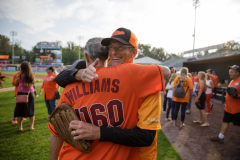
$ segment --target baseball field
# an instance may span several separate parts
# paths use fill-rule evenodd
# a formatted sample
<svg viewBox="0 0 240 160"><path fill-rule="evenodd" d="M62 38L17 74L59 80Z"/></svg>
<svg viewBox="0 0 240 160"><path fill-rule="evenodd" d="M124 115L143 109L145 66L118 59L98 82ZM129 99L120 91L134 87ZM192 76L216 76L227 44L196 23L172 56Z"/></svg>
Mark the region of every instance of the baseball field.
<svg viewBox="0 0 240 160"><path fill-rule="evenodd" d="M12 124L11 121L12 120L15 106L14 90L10 91L4 91L0 88L0 110L1 108L0 117L0 152L1 154L0 159L9 160L30 160L37 159L41 160L45 159L49 159L49 146L50 132L47 125L48 121L44 119L48 116L47 111L45 104L43 94L35 98L35 121L34 130L30 132L29 128L30 126L29 119L23 122L23 132L18 132L18 124ZM158 134L157 159L162 160L180 160L181 158L169 141L161 130L157 132ZM3 81L4 88L11 87L12 75L15 73L9 73L3 72L8 78L5 84ZM36 86L37 93L39 91L41 86ZM37 75L42 76L46 74L40 75L36 73L36 77ZM37 78L42 80L42 77Z"/></svg>

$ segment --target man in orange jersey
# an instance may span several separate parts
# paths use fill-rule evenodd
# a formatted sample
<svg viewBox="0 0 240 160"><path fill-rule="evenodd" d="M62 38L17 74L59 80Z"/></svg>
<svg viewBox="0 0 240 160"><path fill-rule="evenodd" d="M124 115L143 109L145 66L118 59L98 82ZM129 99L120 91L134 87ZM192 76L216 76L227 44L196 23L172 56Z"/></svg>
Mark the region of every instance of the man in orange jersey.
<svg viewBox="0 0 240 160"><path fill-rule="evenodd" d="M109 130L114 130L114 132L110 131L111 132L104 132L109 129L105 127L100 130L101 136L100 141L107 141L127 146L152 146L154 150L148 150L147 147L139 147L144 150L139 150L139 154L144 160L143 153L148 154L148 157L155 156L156 154L156 142L155 145L151 145L152 141L154 140L150 140L150 144L146 140L150 137L155 137L154 141L155 143L156 137L155 135L157 130L160 128L160 123L159 121L160 117L158 117L160 114L160 105L158 108L160 97L159 99L159 94L154 94L148 97L143 103L141 107L136 107L138 108L139 120L136 125L133 129L124 130L120 130L117 126ZM116 64L127 63L132 63L133 58L135 57L136 53L135 49L129 45L130 46L125 46L120 43L112 41L114 42L109 44L110 56L113 65L119 66ZM87 80L85 81L90 81L96 77L96 73L91 74L90 72L96 68L89 66L93 68L88 69L81 73L89 73L84 75L80 74L80 78ZM136 133L140 134L136 136L135 135L131 138L135 137L136 138L141 137L140 135L146 135L140 141L138 140L132 143L133 139L132 140L129 135L136 132ZM76 136L76 138L85 138L81 136L86 135L85 139L88 139L90 134L87 133L80 136ZM165 77L169 75L169 70L163 67L162 70L168 74L164 74ZM157 112L151 112L157 115L147 117L151 113L147 113L152 110ZM131 140L126 142L126 138L128 141L129 137ZM81 131L79 128L76 133ZM159 109L154 110L154 107ZM75 76L80 72L79 70ZM93 133L98 133L97 131ZM137 45L137 41L135 44ZM134 104L131 105L134 106ZM150 118L155 117L156 118ZM123 138L123 140L120 139ZM152 135L153 132L153 136Z"/></svg>
<svg viewBox="0 0 240 160"><path fill-rule="evenodd" d="M226 95L226 102L224 112L224 114L222 126L219 135L209 137L213 141L217 141L221 143L224 143L224 137L229 127L229 123L231 122L235 125L236 125L240 126L240 67L236 65L234 65L229 67L229 73L230 77L232 80L230 83L228 87L232 87L237 89L238 95L236 98L231 97L227 92Z"/></svg>

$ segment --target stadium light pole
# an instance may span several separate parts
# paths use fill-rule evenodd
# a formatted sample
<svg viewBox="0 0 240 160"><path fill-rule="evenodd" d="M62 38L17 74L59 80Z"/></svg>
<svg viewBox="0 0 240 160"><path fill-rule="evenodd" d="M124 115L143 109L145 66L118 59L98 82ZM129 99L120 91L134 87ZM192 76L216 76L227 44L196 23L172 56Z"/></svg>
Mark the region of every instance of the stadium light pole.
<svg viewBox="0 0 240 160"><path fill-rule="evenodd" d="M14 36L18 34L17 33L16 31L11 31L10 33L12 37L12 64L14 64Z"/></svg>
<svg viewBox="0 0 240 160"><path fill-rule="evenodd" d="M195 8L195 15L194 24L194 28L193 41L193 58L194 56L195 42L195 35L196 21L196 10L198 6L199 2L199 0L192 0L194 1L193 5Z"/></svg>
<svg viewBox="0 0 240 160"><path fill-rule="evenodd" d="M78 37L79 41L79 60L80 58L80 42L83 38L83 36L80 36Z"/></svg>

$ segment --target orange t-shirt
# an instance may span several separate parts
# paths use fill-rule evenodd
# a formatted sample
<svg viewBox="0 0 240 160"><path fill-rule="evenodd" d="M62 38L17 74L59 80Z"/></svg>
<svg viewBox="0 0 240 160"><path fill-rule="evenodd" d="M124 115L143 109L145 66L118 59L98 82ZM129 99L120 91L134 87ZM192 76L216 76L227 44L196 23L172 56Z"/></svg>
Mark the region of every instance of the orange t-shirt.
<svg viewBox="0 0 240 160"><path fill-rule="evenodd" d="M14 74L12 82L13 85L17 76L20 72L19 72L15 74ZM15 95L16 97L17 93L18 86L15 86Z"/></svg>
<svg viewBox="0 0 240 160"><path fill-rule="evenodd" d="M231 95L230 97L228 93L226 93L226 98L225 111L232 114L240 113L240 98L234 99L236 98L232 98ZM234 81L232 80L229 85L228 87L233 87L237 89L238 95L240 94L240 78L238 78L238 79Z"/></svg>
<svg viewBox="0 0 240 160"><path fill-rule="evenodd" d="M148 101L147 97L159 91L165 90L163 73L161 67L156 65L147 65L147 66L132 64L123 64L110 67L102 67L96 68L99 77L90 83L77 82L67 85L63 92L58 104L58 105L64 102L69 104L73 108L80 119L88 123L91 123L98 126L113 127L119 127L123 129L131 129L137 126L144 129L155 130L160 128L160 110L158 109L157 113L146 110L149 108L141 108L143 101ZM113 159L117 160L134 159L139 159L139 147L131 147L117 144L110 142L100 142L96 140L91 143L89 155L78 151L66 143L61 149L59 155L59 160L66 159ZM49 123L48 127L53 135L58 136L53 126ZM152 104L159 103L159 101L153 100ZM150 107L154 108L157 106L153 105Z"/></svg>
<svg viewBox="0 0 240 160"><path fill-rule="evenodd" d="M54 79L56 79L54 78L58 75L54 74L49 75L51 76L47 75L43 78L43 83L44 93L46 100L50 100L54 98L54 94L56 91L58 86Z"/></svg>
<svg viewBox="0 0 240 160"><path fill-rule="evenodd" d="M213 75L215 79L215 81L214 86L217 87L218 85L219 79L217 75Z"/></svg>
<svg viewBox="0 0 240 160"><path fill-rule="evenodd" d="M192 81L190 77L186 77L188 78L184 81L183 82L184 89L186 93L185 97L183 98L175 97L173 93L173 95L172 100L176 102L180 102L182 103L184 102L189 103L189 90L192 89L193 89L193 85ZM177 76L174 80L173 87L175 88L177 84L179 81L180 80L181 82L181 76ZM187 90L188 87L188 92Z"/></svg>
<svg viewBox="0 0 240 160"><path fill-rule="evenodd" d="M209 74L210 78L215 86L216 81L215 77L216 79L215 75L211 74Z"/></svg>
<svg viewBox="0 0 240 160"><path fill-rule="evenodd" d="M194 76L194 78L193 82L199 82L199 78L196 74L196 76Z"/></svg>
<svg viewBox="0 0 240 160"><path fill-rule="evenodd" d="M191 78L193 83L194 81L194 77L196 76L192 76Z"/></svg>

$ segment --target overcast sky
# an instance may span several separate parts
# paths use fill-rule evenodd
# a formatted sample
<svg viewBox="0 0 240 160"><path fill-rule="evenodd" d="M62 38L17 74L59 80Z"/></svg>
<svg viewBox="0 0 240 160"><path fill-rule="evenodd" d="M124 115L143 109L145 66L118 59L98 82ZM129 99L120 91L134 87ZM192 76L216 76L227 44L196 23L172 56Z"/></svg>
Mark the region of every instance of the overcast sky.
<svg viewBox="0 0 240 160"><path fill-rule="evenodd" d="M149 44L153 47L163 47L168 53L178 53L193 49L193 43L194 21L195 12L192 0L70 0L0 0L0 33L12 39L10 35L10 31L17 31L16 39L21 42L22 47L29 50L40 41L47 41L51 42L57 40L61 41L64 47L67 41L73 41L79 46L78 36L84 36L79 45L83 46L89 38L96 37L110 37L113 32L120 27L124 27L133 31L136 35L140 43L145 44ZM200 0L200 4L197 9L196 26L196 33L195 48L200 48L223 43L231 40L240 41L240 0Z"/></svg>

